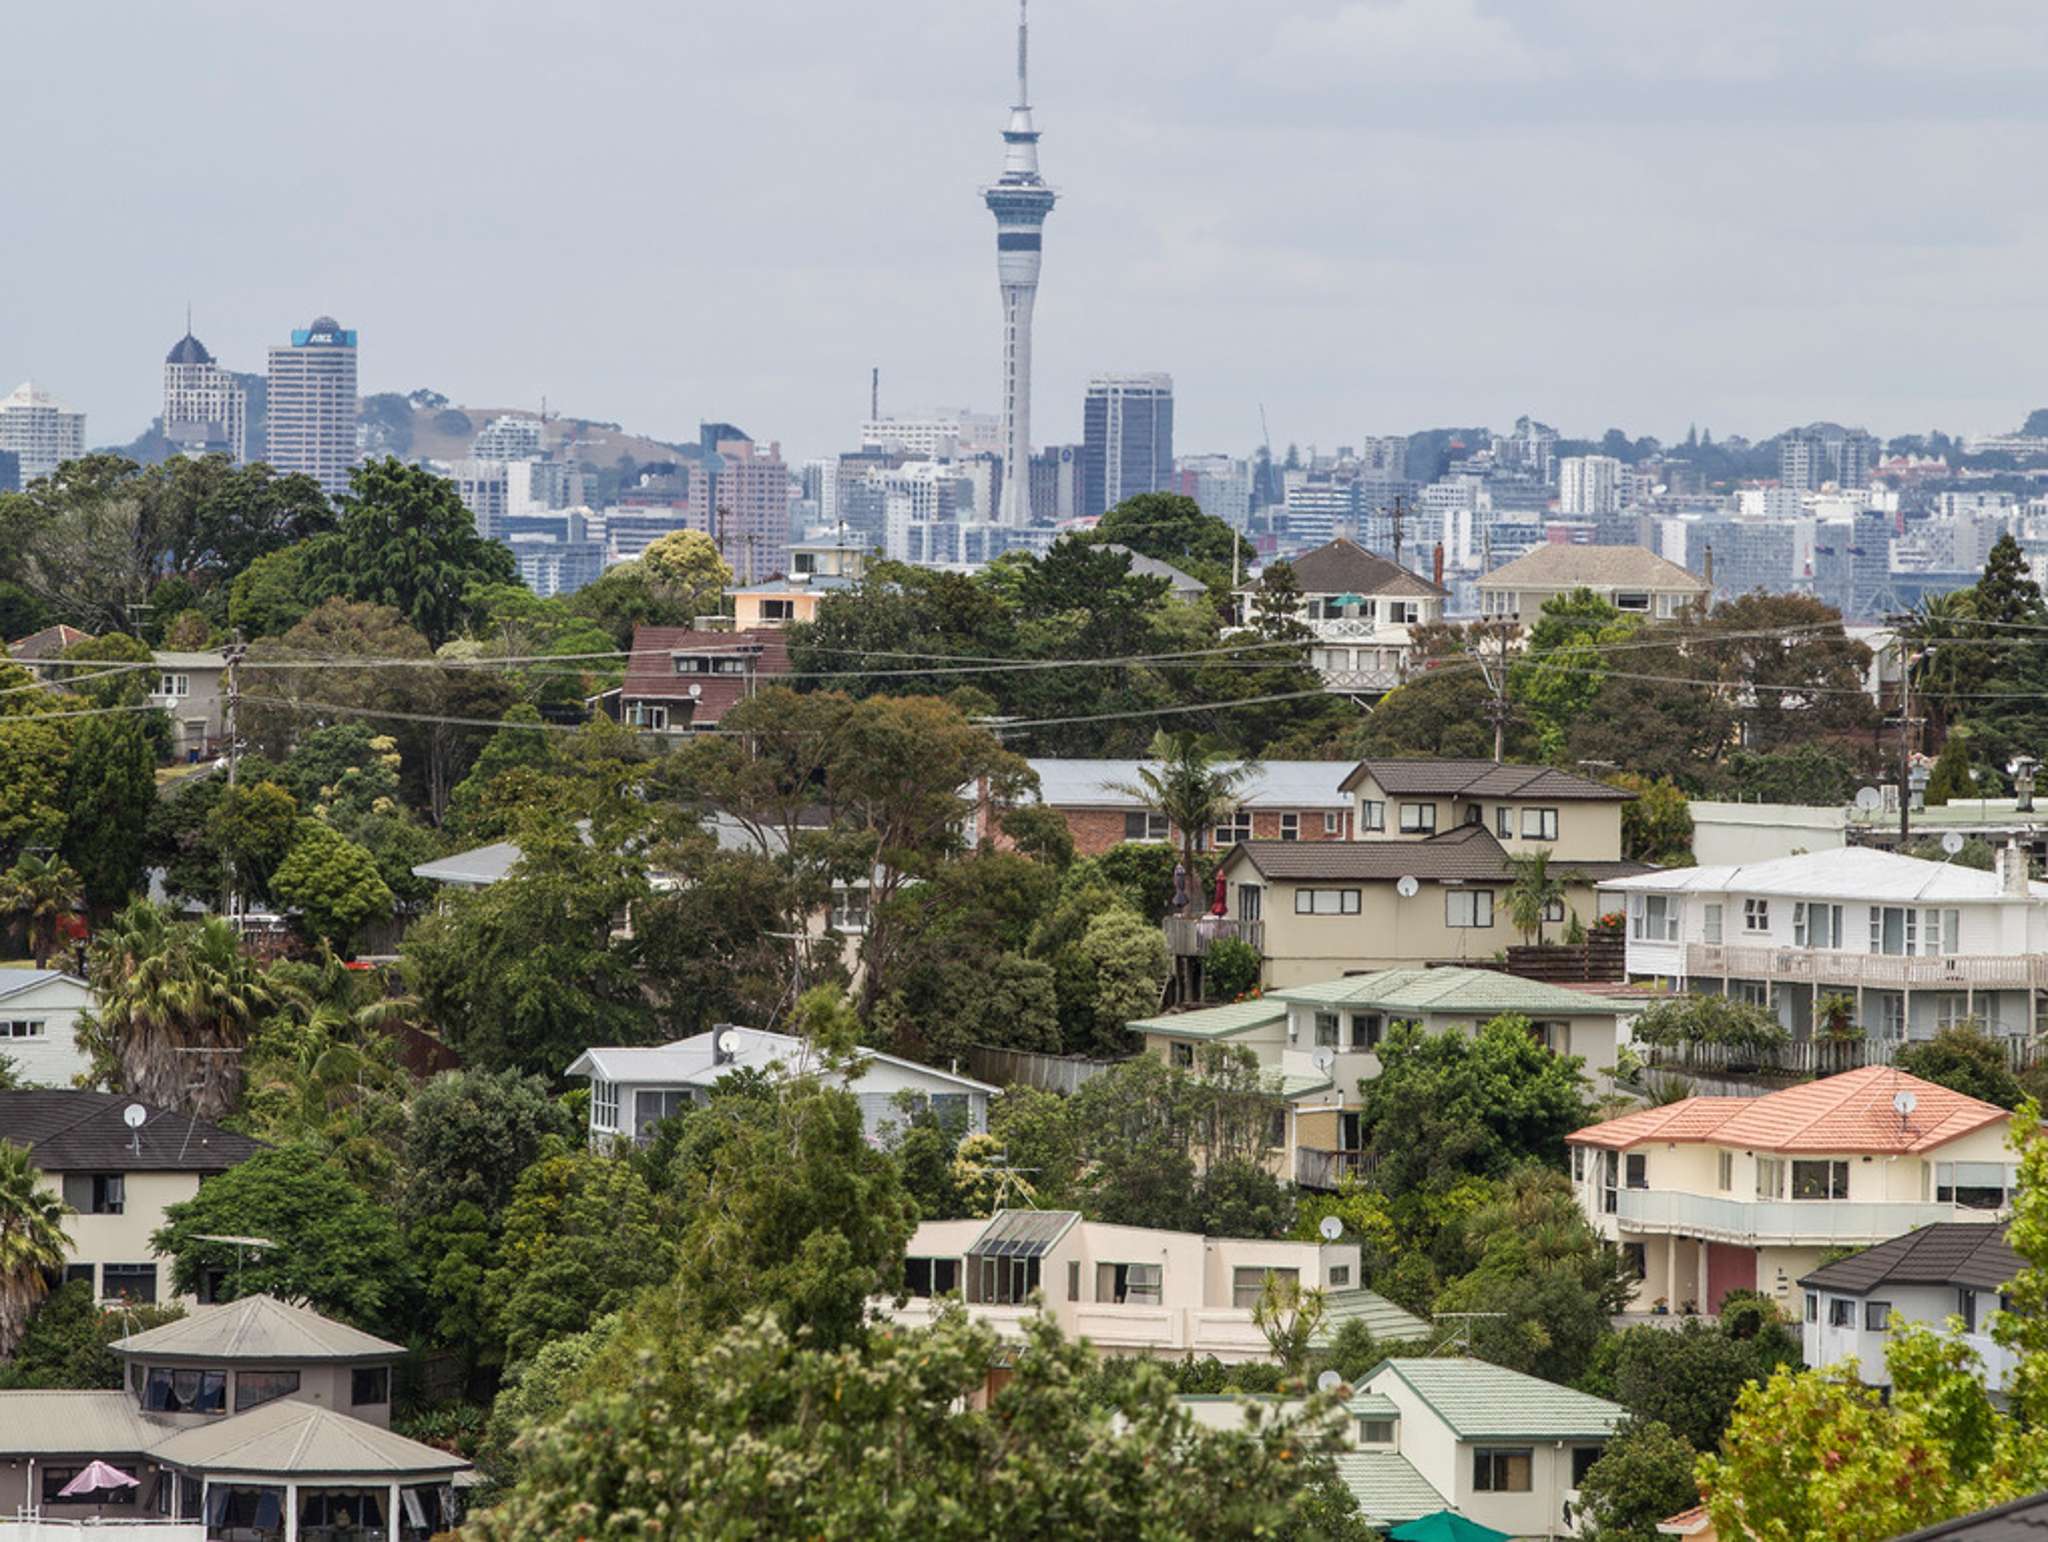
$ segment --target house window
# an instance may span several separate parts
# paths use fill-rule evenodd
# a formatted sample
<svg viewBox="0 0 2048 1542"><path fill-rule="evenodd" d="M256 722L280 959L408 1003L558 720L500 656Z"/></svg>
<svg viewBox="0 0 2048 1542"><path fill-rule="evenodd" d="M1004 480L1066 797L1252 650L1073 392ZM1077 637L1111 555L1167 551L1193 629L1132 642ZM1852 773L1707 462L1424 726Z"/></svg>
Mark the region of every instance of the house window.
<svg viewBox="0 0 2048 1542"><path fill-rule="evenodd" d="M1744 931L1750 933L1765 933L1769 931L1770 923L1768 899L1751 897L1743 900L1744 914Z"/></svg>
<svg viewBox="0 0 2048 1542"><path fill-rule="evenodd" d="M1387 600L1382 602L1386 608L1389 624L1414 624L1420 621L1420 602L1400 600Z"/></svg>
<svg viewBox="0 0 2048 1542"><path fill-rule="evenodd" d="M1294 909L1296 914L1317 915L1355 915L1360 913L1360 889L1347 889L1312 888L1294 890Z"/></svg>
<svg viewBox="0 0 2048 1542"><path fill-rule="evenodd" d="M1935 1165L1935 1198L1937 1202L1955 1204L1964 1208L1991 1210L2003 1208L2012 1185L2009 1170L2004 1164L1984 1162L1943 1163Z"/></svg>
<svg viewBox="0 0 2048 1542"><path fill-rule="evenodd" d="M1382 1037L1383 1021L1380 1013L1366 1014L1352 1014L1350 1020L1350 1047L1354 1050L1374 1050Z"/></svg>
<svg viewBox="0 0 2048 1542"><path fill-rule="evenodd" d="M1888 1330L1890 1303L1885 1301L1866 1301L1864 1329L1871 1332L1884 1332Z"/></svg>
<svg viewBox="0 0 2048 1542"><path fill-rule="evenodd" d="M927 1299L956 1292L959 1288L959 1259L947 1257L907 1257L905 1261L905 1289L909 1296Z"/></svg>
<svg viewBox="0 0 2048 1542"><path fill-rule="evenodd" d="M591 1121L593 1128L615 1132L619 1127L619 1090L616 1083L603 1080L592 1080Z"/></svg>
<svg viewBox="0 0 2048 1542"><path fill-rule="evenodd" d="M1734 1154L1729 1151L1723 1151L1718 1154L1718 1178L1717 1187L1724 1192L1731 1191L1733 1187L1733 1172Z"/></svg>
<svg viewBox="0 0 2048 1542"><path fill-rule="evenodd" d="M1818 1293L1808 1291L1805 1295L1805 1321L1810 1324L1818 1323Z"/></svg>
<svg viewBox="0 0 2048 1542"><path fill-rule="evenodd" d="M794 602L787 599L766 599L760 602L760 614L763 620L789 620L794 618Z"/></svg>
<svg viewBox="0 0 2048 1542"><path fill-rule="evenodd" d="M1772 1157L1757 1157L1756 1197L1760 1199L1775 1200L1783 1198L1784 1172L1784 1162L1782 1158Z"/></svg>
<svg viewBox="0 0 2048 1542"><path fill-rule="evenodd" d="M1445 892L1445 925L1454 929L1490 928L1493 923L1493 895L1490 890L1453 888Z"/></svg>
<svg viewBox="0 0 2048 1542"><path fill-rule="evenodd" d="M132 1302L153 1303L157 1298L157 1266L153 1263L108 1263L101 1267L101 1293L104 1298L121 1298Z"/></svg>
<svg viewBox="0 0 2048 1542"><path fill-rule="evenodd" d="M1262 918L1262 886L1254 884L1247 883L1239 885L1239 919L1246 921L1256 921Z"/></svg>
<svg viewBox="0 0 2048 1542"><path fill-rule="evenodd" d="M1271 1268L1260 1266L1236 1267L1233 1272L1233 1303L1236 1308L1248 1310L1256 1306L1261 1298L1267 1277L1271 1276L1282 1282L1298 1281L1299 1270L1294 1268Z"/></svg>
<svg viewBox="0 0 2048 1542"><path fill-rule="evenodd" d="M869 889L854 887L834 887L832 894L830 921L832 929L844 933L861 933L867 929L869 917Z"/></svg>
<svg viewBox="0 0 2048 1542"><path fill-rule="evenodd" d="M1186 1042L1174 1042L1169 1045L1169 1061L1172 1068L1191 1070L1194 1065L1194 1045Z"/></svg>
<svg viewBox="0 0 2048 1542"><path fill-rule="evenodd" d="M1068 1264L1068 1301L1079 1302L1081 1298L1081 1276L1082 1268L1080 1260L1070 1260Z"/></svg>
<svg viewBox="0 0 2048 1542"><path fill-rule="evenodd" d="M662 1122L687 1109L693 1100L687 1091L676 1089L638 1090L635 1094L635 1130L641 1134L650 1133Z"/></svg>
<svg viewBox="0 0 2048 1542"><path fill-rule="evenodd" d="M1279 838L1283 841L1294 841L1300 838L1300 817L1298 813L1282 813L1279 817Z"/></svg>
<svg viewBox="0 0 2048 1542"><path fill-rule="evenodd" d="M1870 910L1870 953L1898 956L1911 956L1917 951L1919 911L1914 907L1872 906Z"/></svg>
<svg viewBox="0 0 2048 1542"><path fill-rule="evenodd" d="M1524 808L1521 812L1521 834L1523 839L1535 839L1554 842L1558 834L1558 810L1554 808Z"/></svg>
<svg viewBox="0 0 2048 1542"><path fill-rule="evenodd" d="M1566 906L1562 898L1546 901L1541 912L1542 922L1562 924L1566 918Z"/></svg>
<svg viewBox="0 0 2048 1542"><path fill-rule="evenodd" d="M1253 836L1253 823L1251 811L1240 808L1233 813L1228 823L1218 824L1214 830L1214 846L1219 851L1238 842L1251 840Z"/></svg>
<svg viewBox="0 0 2048 1542"><path fill-rule="evenodd" d="M1350 1267L1346 1265L1332 1265L1328 1271L1328 1285L1333 1288L1347 1288L1350 1284Z"/></svg>
<svg viewBox="0 0 2048 1542"><path fill-rule="evenodd" d="M125 1180L122 1174L68 1173L62 1178L63 1201L79 1214L120 1215L125 1211Z"/></svg>
<svg viewBox="0 0 2048 1542"><path fill-rule="evenodd" d="M1717 945L1723 942L1723 904L1716 902L1707 902L1703 908L1703 942L1712 945Z"/></svg>
<svg viewBox="0 0 2048 1542"><path fill-rule="evenodd" d="M1632 1277L1639 1281L1647 1279L1647 1245L1639 1242L1621 1243L1621 1253Z"/></svg>
<svg viewBox="0 0 2048 1542"><path fill-rule="evenodd" d="M1879 994L1880 1012L1880 1030L1883 1038L1902 1043L1907 1036L1906 1007L1904 992L1884 992Z"/></svg>
<svg viewBox="0 0 2048 1542"><path fill-rule="evenodd" d="M1849 1298L1830 1298L1829 1307L1829 1326L1836 1328L1850 1328L1854 1326L1854 1301Z"/></svg>
<svg viewBox="0 0 2048 1542"><path fill-rule="evenodd" d="M1571 1160L1572 1176L1575 1181L1583 1182L1585 1177L1585 1170L1586 1148L1574 1145L1571 1149Z"/></svg>
<svg viewBox="0 0 2048 1542"><path fill-rule="evenodd" d="M1640 592L1618 592L1612 597L1615 609L1627 612L1647 613L1651 608L1651 600L1648 593Z"/></svg>
<svg viewBox="0 0 2048 1542"><path fill-rule="evenodd" d="M1618 1152L1608 1151L1601 1154L1602 1212L1608 1214L1616 1213L1618 1202L1618 1191L1620 1166Z"/></svg>
<svg viewBox="0 0 2048 1542"><path fill-rule="evenodd" d="M1339 1043L1339 1017L1336 1012L1319 1012L1314 1013L1314 1042L1316 1046L1336 1048Z"/></svg>
<svg viewBox="0 0 2048 1542"><path fill-rule="evenodd" d="M1504 804L1497 807L1495 825L1496 835L1502 839L1511 838L1513 833L1513 810L1511 806Z"/></svg>
<svg viewBox="0 0 2048 1542"><path fill-rule="evenodd" d="M1360 800L1360 830L1365 831L1384 832L1386 828L1386 803L1382 800Z"/></svg>
<svg viewBox="0 0 2048 1542"><path fill-rule="evenodd" d="M388 1366L355 1367L351 1374L351 1405L356 1406L384 1404L390 1402L390 1370Z"/></svg>
<svg viewBox="0 0 2048 1542"><path fill-rule="evenodd" d="M1336 812L1325 812L1322 817L1323 825L1323 832L1326 837L1335 836L1341 833L1341 814Z"/></svg>
<svg viewBox="0 0 2048 1542"><path fill-rule="evenodd" d="M1431 803L1402 803L1399 810L1400 832L1406 834L1433 834L1437 827L1437 804Z"/></svg>
<svg viewBox="0 0 2048 1542"><path fill-rule="evenodd" d="M29 1038L41 1038L46 1036L46 1020L0 1020L0 1038L24 1039Z"/></svg>
<svg viewBox="0 0 2048 1542"><path fill-rule="evenodd" d="M300 1373L296 1370L284 1371L243 1371L236 1374L235 1411L239 1413L297 1392L301 1382Z"/></svg>
<svg viewBox="0 0 2048 1542"><path fill-rule="evenodd" d="M1359 1424L1359 1443L1366 1445L1392 1445L1395 1438L1395 1421L1390 1419L1360 1419Z"/></svg>
<svg viewBox="0 0 2048 1542"><path fill-rule="evenodd" d="M1954 956L1959 950L1959 934L1960 910L1951 908L1942 910L1928 909L1923 914L1922 933L1924 953L1929 956Z"/></svg>
<svg viewBox="0 0 2048 1542"><path fill-rule="evenodd" d="M1647 1178L1647 1155L1643 1153L1628 1153L1626 1157L1626 1186L1633 1190L1644 1190L1648 1189Z"/></svg>
<svg viewBox="0 0 2048 1542"><path fill-rule="evenodd" d="M1597 1446L1577 1446L1571 1451L1571 1488L1575 1491L1582 1488L1587 1474L1604 1452L1604 1448Z"/></svg>
<svg viewBox="0 0 2048 1542"><path fill-rule="evenodd" d="M1678 897L1660 894L1642 894L1632 896L1632 930L1635 940L1665 942L1678 941L1680 906Z"/></svg>
<svg viewBox="0 0 2048 1542"><path fill-rule="evenodd" d="M180 698L190 696L190 676L182 673L165 673L160 676L159 687L157 692L159 696Z"/></svg>
<svg viewBox="0 0 2048 1542"><path fill-rule="evenodd" d="M220 1414L226 1411L227 1372L223 1369L180 1369L154 1365L148 1370L143 1405L147 1412Z"/></svg>
<svg viewBox="0 0 2048 1542"><path fill-rule="evenodd" d="M1965 993L1939 993L1936 998L1936 1024L1938 1029L1953 1027L1969 1019L1972 1015L1968 1009L1969 998Z"/></svg>
<svg viewBox="0 0 2048 1542"><path fill-rule="evenodd" d="M666 705L637 701L632 703L627 715L627 720L632 726L643 729L662 731L667 730L669 709Z"/></svg>
<svg viewBox="0 0 2048 1542"><path fill-rule="evenodd" d="M1974 1333L1978 1327L1977 1291L1967 1288L1959 1288L1957 1314L1962 1320L1965 1333Z"/></svg>
<svg viewBox="0 0 2048 1542"><path fill-rule="evenodd" d="M1533 1452L1531 1448L1481 1448L1474 1449L1473 1487L1475 1491L1491 1493L1514 1492L1529 1492L1532 1488Z"/></svg>
<svg viewBox="0 0 2048 1542"><path fill-rule="evenodd" d="M1160 812L1126 812L1124 816L1124 839L1128 841L1159 842L1169 839L1170 831L1168 818Z"/></svg>
<svg viewBox="0 0 2048 1542"><path fill-rule="evenodd" d="M1794 909L1794 946L1818 949L1839 949L1842 945L1842 906L1815 902L1795 902Z"/></svg>
<svg viewBox="0 0 2048 1542"><path fill-rule="evenodd" d="M1101 1302L1140 1305L1160 1305L1162 1300L1162 1266L1158 1264L1133 1264L1099 1263L1096 1270L1096 1301Z"/></svg>
<svg viewBox="0 0 2048 1542"><path fill-rule="evenodd" d="M1791 1163L1791 1198L1795 1200L1846 1200L1849 1196L1849 1165L1847 1161L1813 1160L1794 1159Z"/></svg>

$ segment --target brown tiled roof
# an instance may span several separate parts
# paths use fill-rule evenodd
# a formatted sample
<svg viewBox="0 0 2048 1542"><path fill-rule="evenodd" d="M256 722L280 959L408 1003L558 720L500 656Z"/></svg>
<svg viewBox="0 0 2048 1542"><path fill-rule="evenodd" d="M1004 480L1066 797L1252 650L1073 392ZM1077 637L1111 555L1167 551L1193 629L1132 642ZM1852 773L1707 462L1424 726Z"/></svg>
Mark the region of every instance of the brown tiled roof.
<svg viewBox="0 0 2048 1542"><path fill-rule="evenodd" d="M1515 798L1532 800L1631 801L1636 795L1630 791L1550 767L1506 764L1477 760L1375 758L1360 762L1340 785L1342 790L1353 790L1367 774L1391 796Z"/></svg>
<svg viewBox="0 0 2048 1542"><path fill-rule="evenodd" d="M1407 874L1426 881L1506 882L1513 878L1505 850L1485 826L1466 824L1422 840L1312 841L1255 840L1239 842L1225 862L1244 857L1266 878L1344 881L1393 881ZM1595 884L1652 870L1641 863L1617 861L1572 861L1553 859L1553 873Z"/></svg>
<svg viewBox="0 0 2048 1542"><path fill-rule="evenodd" d="M750 692L748 674L676 674L673 657L676 652L732 654L756 645L760 650L752 681L756 687L790 671L786 637L780 629L762 628L731 632L644 626L635 629L630 662L621 689L622 704L644 699L686 709L690 726L711 726Z"/></svg>
<svg viewBox="0 0 2048 1542"><path fill-rule="evenodd" d="M1520 586L1536 588L1566 588L1581 587L1676 591L1705 594L1709 586L1703 578L1641 546L1610 546L1545 543L1479 579L1481 590L1512 590Z"/></svg>
<svg viewBox="0 0 2048 1542"><path fill-rule="evenodd" d="M1446 589L1346 538L1341 538L1289 560L1299 587L1306 595L1356 593L1363 596L1380 595L1431 597L1448 596Z"/></svg>
<svg viewBox="0 0 2048 1542"><path fill-rule="evenodd" d="M9 645L7 651L12 658L22 661L37 661L57 657L74 644L92 640L92 635L68 625L58 624L40 630Z"/></svg>
<svg viewBox="0 0 2048 1542"><path fill-rule="evenodd" d="M2028 1263L2008 1244L2005 1226L1994 1223L1940 1222L1929 1224L1822 1267L1801 1279L1798 1284L1857 1296L1883 1285L1960 1286L1989 1291L2002 1290Z"/></svg>

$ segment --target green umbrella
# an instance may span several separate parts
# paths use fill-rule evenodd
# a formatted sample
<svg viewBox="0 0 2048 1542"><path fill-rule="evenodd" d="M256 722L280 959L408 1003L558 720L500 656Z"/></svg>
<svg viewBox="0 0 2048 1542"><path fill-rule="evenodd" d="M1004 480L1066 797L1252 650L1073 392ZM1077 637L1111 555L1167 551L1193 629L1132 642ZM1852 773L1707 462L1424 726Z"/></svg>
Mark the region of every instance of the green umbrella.
<svg viewBox="0 0 2048 1542"><path fill-rule="evenodd" d="M1449 1510L1441 1510L1394 1528L1387 1535L1396 1542L1512 1542L1512 1535L1489 1527Z"/></svg>

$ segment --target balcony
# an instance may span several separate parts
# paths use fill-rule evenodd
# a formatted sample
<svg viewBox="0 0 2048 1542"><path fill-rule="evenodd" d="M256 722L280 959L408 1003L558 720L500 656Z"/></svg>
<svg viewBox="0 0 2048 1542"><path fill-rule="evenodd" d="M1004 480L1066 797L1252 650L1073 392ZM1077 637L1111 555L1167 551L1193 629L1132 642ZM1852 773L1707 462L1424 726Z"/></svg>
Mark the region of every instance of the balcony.
<svg viewBox="0 0 2048 1542"><path fill-rule="evenodd" d="M1372 640L1376 635L1376 624L1373 620L1364 618L1342 617L1305 620L1304 624L1318 641L1353 641Z"/></svg>
<svg viewBox="0 0 2048 1542"><path fill-rule="evenodd" d="M1329 1150L1303 1146L1296 1149L1296 1182L1298 1186L1324 1190L1337 1190L1346 1178L1362 1182L1369 1182L1378 1162L1370 1153L1360 1150Z"/></svg>
<svg viewBox="0 0 2048 1542"><path fill-rule="evenodd" d="M1219 939L1232 938L1245 942L1263 955L1263 921L1203 915L1195 917L1167 917L1163 923L1170 954L1175 957L1202 957Z"/></svg>
<svg viewBox="0 0 2048 1542"><path fill-rule="evenodd" d="M1825 1246L1875 1243L1936 1221L1991 1222L1998 1213L1945 1203L1865 1203L1825 1200L1788 1201L1744 1200L1679 1192L1623 1188L1616 1192L1612 1215L1622 1228L1635 1233L1671 1234L1751 1245Z"/></svg>
<svg viewBox="0 0 2048 1542"><path fill-rule="evenodd" d="M1319 669L1318 672L1327 690L1346 692L1389 692L1404 683L1405 673L1395 668L1376 669Z"/></svg>
<svg viewBox="0 0 2048 1542"><path fill-rule="evenodd" d="M1997 989L2048 989L2048 955L1963 955L1914 957L1806 948L1727 944L1687 944L1683 950L1687 978L1713 977L1806 982L1818 985L1898 990L1927 989L1954 991Z"/></svg>

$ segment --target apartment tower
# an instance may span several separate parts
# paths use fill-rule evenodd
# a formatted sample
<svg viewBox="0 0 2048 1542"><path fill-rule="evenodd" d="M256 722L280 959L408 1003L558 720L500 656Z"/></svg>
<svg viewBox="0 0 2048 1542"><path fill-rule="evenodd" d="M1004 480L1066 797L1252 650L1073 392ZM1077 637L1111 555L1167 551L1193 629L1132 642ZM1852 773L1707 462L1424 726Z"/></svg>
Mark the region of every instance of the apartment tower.
<svg viewBox="0 0 2048 1542"><path fill-rule="evenodd" d="M346 492L356 456L357 392L357 332L342 328L332 317L322 315L307 328L293 330L289 346L269 349L266 459L278 472L309 474L332 498Z"/></svg>

